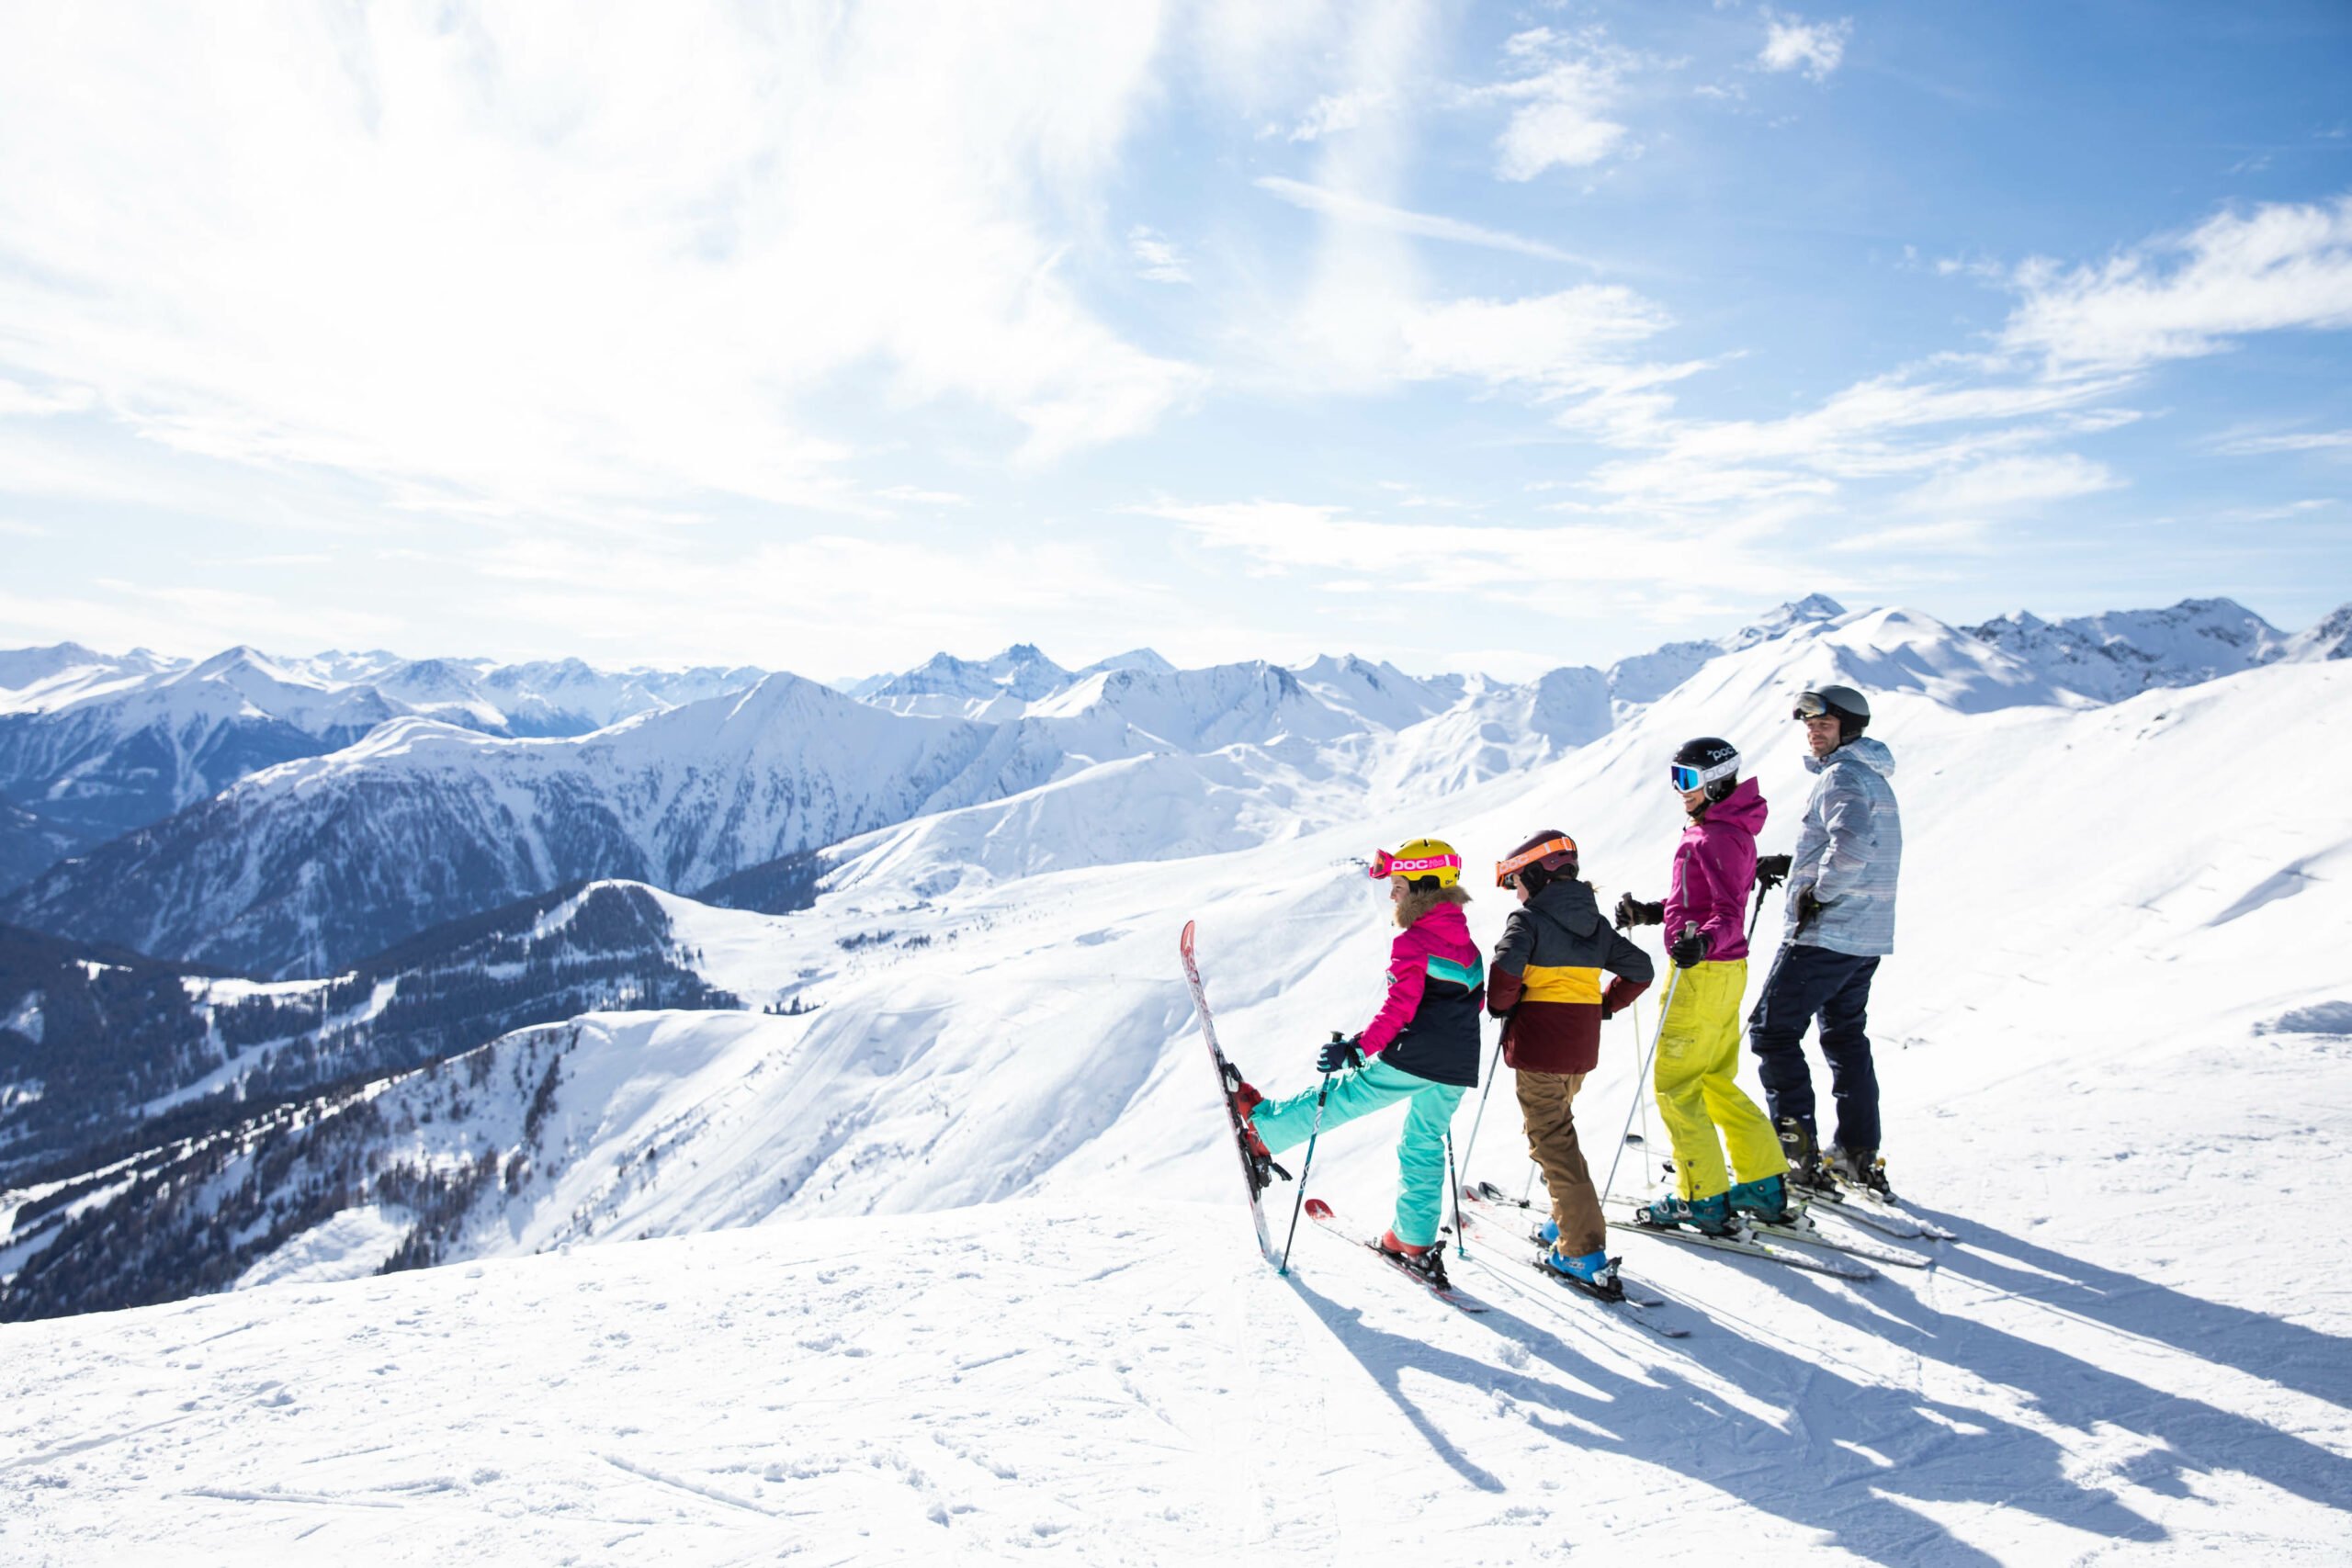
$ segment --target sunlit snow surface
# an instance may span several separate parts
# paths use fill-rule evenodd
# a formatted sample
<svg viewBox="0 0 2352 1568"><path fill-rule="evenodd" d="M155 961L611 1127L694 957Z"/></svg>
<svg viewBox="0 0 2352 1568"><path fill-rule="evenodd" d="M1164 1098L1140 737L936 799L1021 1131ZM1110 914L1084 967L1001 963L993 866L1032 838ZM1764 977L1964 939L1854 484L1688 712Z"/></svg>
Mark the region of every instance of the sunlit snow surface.
<svg viewBox="0 0 2352 1568"><path fill-rule="evenodd" d="M1920 619L1891 614L1720 660L1603 742L1438 801L1403 797L1354 826L1191 860L1013 874L924 897L897 875L921 846L884 834L812 912L778 919L671 906L707 973L755 1003L805 994L811 1014L601 1014L580 1022L533 1181L479 1216L455 1265L396 1277L275 1285L132 1313L0 1327L0 1562L2344 1562L2352 1532L2352 1252L2335 1212L2351 1174L2351 808L2312 769L2352 722L2352 663L2271 668L2087 710ZM1872 685L1907 824L1902 922L1872 1006L1896 1182L1960 1233L1936 1269L1849 1284L1619 1235L1627 1267L1673 1296L1690 1338L1661 1341L1486 1253L1455 1266L1493 1313L1456 1315L1310 1224L1287 1282L1258 1263L1173 953L1190 917L1228 1050L1271 1092L1309 1084L1313 1044L1370 1015L1385 944L1380 895L1351 858L1436 829L1483 863L1541 827L1572 831L1603 895L1660 895L1677 824L1662 760L1688 733L1724 732L1749 751L1775 808L1764 848L1787 848L1803 789L1788 691L1838 674ZM1369 1224L1385 1218L1395 1120L1376 1117L1323 1138L1313 1187ZM1624 1115L1648 1008L1611 1024L1579 1118L1599 1151ZM1508 1080L1489 1104L1469 1172L1517 1190L1526 1169ZM477 1103L468 1122L392 1119L410 1151L519 1113ZM1509 906L1477 876L1473 930L1490 943ZM386 1093L427 1105L424 1077Z"/></svg>
<svg viewBox="0 0 2352 1568"><path fill-rule="evenodd" d="M2268 1293L2293 1281L2221 1279L2129 1238L2095 1247L2010 1217L1968 1221L1939 1270L1854 1286L1634 1244L1633 1260L1683 1300L1698 1332L1670 1345L1558 1292L1510 1260L1456 1266L1496 1310L1476 1319L1440 1307L1311 1225L1288 1283L1264 1269L1231 1206L1021 1202L932 1216L807 1223L469 1265L318 1288L299 1285L11 1329L1 1384L11 1505L0 1513L0 1554L14 1562L1245 1562L1623 1561L2133 1562L2341 1562L2352 1469L2352 1370L2340 1297L2285 1316Z"/></svg>

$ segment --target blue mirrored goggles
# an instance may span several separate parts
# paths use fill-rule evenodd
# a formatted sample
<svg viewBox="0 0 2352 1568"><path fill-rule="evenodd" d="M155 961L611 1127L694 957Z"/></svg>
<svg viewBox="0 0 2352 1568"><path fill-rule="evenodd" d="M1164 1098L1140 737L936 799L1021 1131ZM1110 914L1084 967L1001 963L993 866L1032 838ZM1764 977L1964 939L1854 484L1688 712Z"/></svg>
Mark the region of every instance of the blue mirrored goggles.
<svg viewBox="0 0 2352 1568"><path fill-rule="evenodd" d="M1673 764L1669 766L1669 776L1675 790L1686 793L1700 788L1705 780L1702 770L1694 766Z"/></svg>

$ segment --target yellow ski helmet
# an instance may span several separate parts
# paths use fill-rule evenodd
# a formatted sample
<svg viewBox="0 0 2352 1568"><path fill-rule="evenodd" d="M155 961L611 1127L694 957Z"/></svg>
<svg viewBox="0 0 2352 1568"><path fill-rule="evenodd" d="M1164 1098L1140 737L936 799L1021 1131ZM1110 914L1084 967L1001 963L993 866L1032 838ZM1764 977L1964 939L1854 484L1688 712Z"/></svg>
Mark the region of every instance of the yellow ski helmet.
<svg viewBox="0 0 2352 1568"><path fill-rule="evenodd" d="M1394 855L1384 850L1374 852L1369 873L1374 880L1403 876L1417 884L1433 876L1439 888L1450 888L1457 884L1463 862L1453 847L1438 838L1421 838L1407 842Z"/></svg>

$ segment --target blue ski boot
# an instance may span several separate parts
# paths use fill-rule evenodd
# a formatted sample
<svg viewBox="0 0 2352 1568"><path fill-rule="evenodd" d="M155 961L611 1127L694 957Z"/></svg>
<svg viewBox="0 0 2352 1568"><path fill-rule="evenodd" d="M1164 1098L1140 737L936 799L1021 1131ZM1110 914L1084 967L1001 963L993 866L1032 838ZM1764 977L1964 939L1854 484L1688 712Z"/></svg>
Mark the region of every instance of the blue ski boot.
<svg viewBox="0 0 2352 1568"><path fill-rule="evenodd" d="M1617 1260L1600 1250L1572 1258L1563 1257L1555 1248L1544 1253L1542 1262L1545 1269L1567 1283L1604 1300L1623 1300L1623 1291L1618 1278Z"/></svg>
<svg viewBox="0 0 2352 1568"><path fill-rule="evenodd" d="M1734 1185L1725 1195L1731 1210L1737 1214L1750 1215L1766 1224L1789 1224L1796 1223L1801 1211L1797 1205L1791 1202L1789 1187L1783 1175L1776 1175Z"/></svg>
<svg viewBox="0 0 2352 1568"><path fill-rule="evenodd" d="M1689 1203L1675 1196L1661 1196L1635 1211L1635 1220L1643 1225L1661 1229L1686 1227L1708 1235L1724 1236L1735 1235L1737 1227L1725 1195L1720 1194Z"/></svg>

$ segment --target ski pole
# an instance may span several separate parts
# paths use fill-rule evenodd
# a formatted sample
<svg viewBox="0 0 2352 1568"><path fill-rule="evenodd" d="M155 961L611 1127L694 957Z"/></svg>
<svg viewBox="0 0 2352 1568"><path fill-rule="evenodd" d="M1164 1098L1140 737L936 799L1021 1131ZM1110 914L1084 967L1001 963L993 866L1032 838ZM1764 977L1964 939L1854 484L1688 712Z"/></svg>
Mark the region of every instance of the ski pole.
<svg viewBox="0 0 2352 1568"><path fill-rule="evenodd" d="M1621 1163L1626 1134L1630 1133L1634 1116L1641 1104L1651 1059L1657 1050L1670 1012L1671 1003L1681 976L1681 969L1677 965L1668 982L1661 1003L1658 1023L1634 1080L1634 1092L1619 1143L1613 1155L1609 1175L1600 1190L1600 1197L1605 1201L1613 1188L1614 1178ZM1685 937L1695 934L1697 927L1695 922L1685 922Z"/></svg>
<svg viewBox="0 0 2352 1568"><path fill-rule="evenodd" d="M1462 1220L1461 1202L1462 1190L1455 1166L1453 1147L1449 1127L1445 1139L1450 1185L1452 1189L1454 1215L1453 1228L1457 1255L1466 1257L1465 1228Z"/></svg>
<svg viewBox="0 0 2352 1568"><path fill-rule="evenodd" d="M1286 1277L1288 1258L1295 1240L1314 1151L1333 1073L1326 1072L1323 1076L1316 1104L1316 1111L1310 1129L1310 1137L1303 1161L1295 1198L1294 1214L1278 1269L1278 1276ZM1341 1039L1340 1032L1333 1031L1334 1042Z"/></svg>
<svg viewBox="0 0 2352 1568"><path fill-rule="evenodd" d="M1460 1168L1465 1173L1469 1168L1468 1156L1475 1148L1487 1099L1499 1068L1502 1043L1499 1036L1487 1070L1487 1077L1482 1091L1470 1136L1463 1150Z"/></svg>

